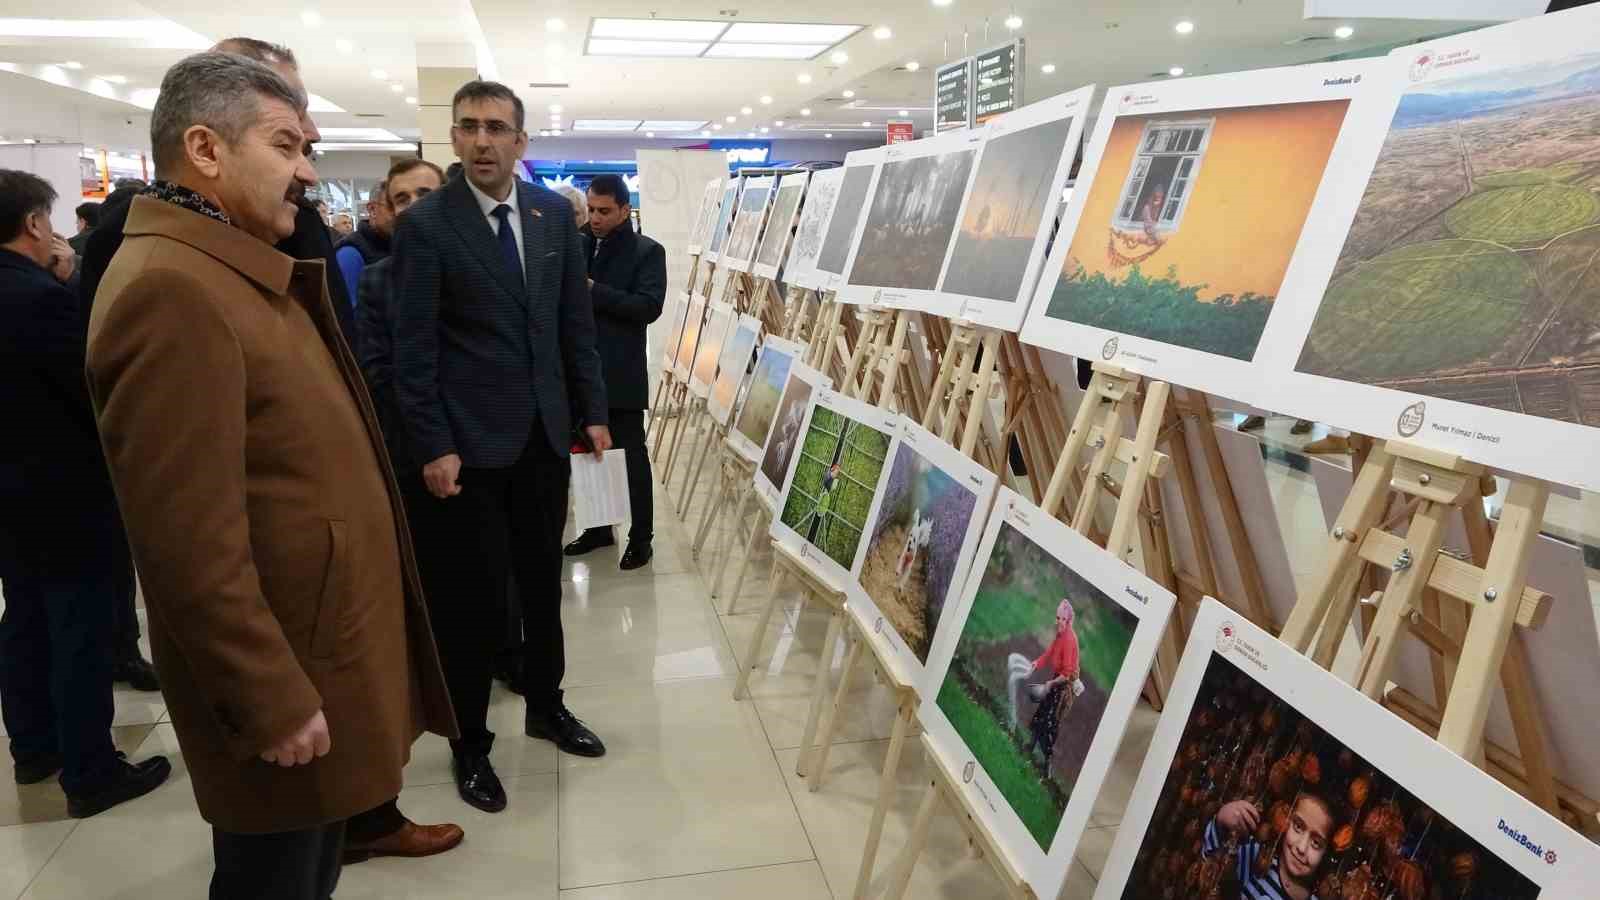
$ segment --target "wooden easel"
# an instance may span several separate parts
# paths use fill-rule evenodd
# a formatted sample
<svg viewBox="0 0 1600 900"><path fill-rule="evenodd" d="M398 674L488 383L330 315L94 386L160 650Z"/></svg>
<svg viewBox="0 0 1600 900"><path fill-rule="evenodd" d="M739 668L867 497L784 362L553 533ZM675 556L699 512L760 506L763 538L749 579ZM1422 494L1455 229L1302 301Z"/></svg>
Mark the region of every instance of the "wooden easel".
<svg viewBox="0 0 1600 900"><path fill-rule="evenodd" d="M1357 597L1367 564L1389 569L1388 585L1364 602L1374 607L1353 683L1358 689L1437 737L1440 743L1579 830L1594 836L1600 828L1594 800L1558 781L1552 769L1542 713L1531 680L1521 628L1540 628L1553 599L1527 587L1528 559L1544 518L1550 489L1545 481L1513 476L1497 527L1484 515L1482 499L1494 490L1482 466L1452 455L1396 440L1372 445L1330 534L1327 556L1312 590L1301 596L1279 638L1327 669L1357 609ZM1434 710L1410 693L1387 690L1401 641L1408 632L1429 649L1436 696L1446 698L1442 709ZM1520 753L1486 742L1486 717L1496 685L1503 689ZM1472 559L1462 560L1441 552L1448 516L1462 514ZM1383 519L1393 500L1411 517L1403 538L1392 533Z"/></svg>
<svg viewBox="0 0 1600 900"><path fill-rule="evenodd" d="M659 455L661 441L667 430L667 417L662 415L677 397L679 386L672 365L664 365L651 409L650 428L657 433L653 440L651 457ZM699 278L703 261L708 271L706 278L708 283L715 268L715 264L704 260L700 254L692 254L689 276L684 295L691 297L700 283Z"/></svg>
<svg viewBox="0 0 1600 900"><path fill-rule="evenodd" d="M1076 532L1089 537L1101 497L1111 496L1110 463L1122 462L1127 468L1115 501L1115 513L1105 548L1133 567L1140 568L1134 542L1141 544L1145 561L1157 556L1151 529L1140 519L1139 511L1152 477L1161 478L1171 465L1168 456L1155 449L1167 411L1170 386L1162 381L1146 381L1141 398L1139 377L1117 367L1097 364L1045 493L1041 508L1052 517L1062 504L1080 455L1087 448L1095 449L1072 510L1070 524ZM918 810L907 846L895 866L885 899L903 899L916 861L926 844L931 818L941 799L958 812L971 844L981 849L1011 898L1037 897L1004 851L981 823L960 786L960 779L924 738L924 749L933 772ZM1156 703L1165 698L1164 681L1175 670L1178 648L1163 646L1149 685L1160 685ZM870 859L864 858L855 897L864 900L870 879ZM1137 417L1135 438L1123 437L1128 419ZM959 337L952 333L951 347L976 336ZM978 394L972 404L975 413L980 405Z"/></svg>

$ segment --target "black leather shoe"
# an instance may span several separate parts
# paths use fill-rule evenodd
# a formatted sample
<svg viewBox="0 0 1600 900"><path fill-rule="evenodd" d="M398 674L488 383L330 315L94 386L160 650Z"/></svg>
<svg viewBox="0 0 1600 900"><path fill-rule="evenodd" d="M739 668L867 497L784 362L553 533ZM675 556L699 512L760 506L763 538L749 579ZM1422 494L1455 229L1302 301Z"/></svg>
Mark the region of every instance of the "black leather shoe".
<svg viewBox="0 0 1600 900"><path fill-rule="evenodd" d="M571 557L579 556L600 548L614 546L615 540L610 527L588 529L564 547L564 555Z"/></svg>
<svg viewBox="0 0 1600 900"><path fill-rule="evenodd" d="M149 793L166 781L171 772L171 763L164 756L154 756L134 765L119 757L115 772L110 781L95 790L74 795L69 793L67 799L68 815L73 818L88 818Z"/></svg>
<svg viewBox="0 0 1600 900"><path fill-rule="evenodd" d="M636 542L630 541L620 561L620 569L625 571L639 568L648 564L653 557L652 545L648 542Z"/></svg>
<svg viewBox="0 0 1600 900"><path fill-rule="evenodd" d="M117 661L113 666L113 678L115 682L126 683L135 690L145 692L159 692L160 684L155 670L150 662L136 654L128 658Z"/></svg>
<svg viewBox="0 0 1600 900"><path fill-rule="evenodd" d="M529 713L525 719L525 732L528 737L553 741L561 751L578 756L594 758L605 756L606 748L598 737L563 705L559 705L553 712L545 714Z"/></svg>
<svg viewBox="0 0 1600 900"><path fill-rule="evenodd" d="M31 761L16 763L14 773L16 783L20 785L28 785L40 783L54 776L61 771L63 764L61 757L55 754L51 754Z"/></svg>
<svg viewBox="0 0 1600 900"><path fill-rule="evenodd" d="M507 798L503 787L486 755L479 754L453 756L453 772L461 798L469 805L486 812L495 813L503 811L507 805Z"/></svg>

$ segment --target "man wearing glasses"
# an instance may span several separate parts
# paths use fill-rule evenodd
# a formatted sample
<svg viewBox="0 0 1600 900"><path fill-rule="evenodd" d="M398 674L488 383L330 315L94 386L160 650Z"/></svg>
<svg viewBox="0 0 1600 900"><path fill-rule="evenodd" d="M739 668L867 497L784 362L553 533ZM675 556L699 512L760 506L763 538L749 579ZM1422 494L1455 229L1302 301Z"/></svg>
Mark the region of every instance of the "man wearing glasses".
<svg viewBox="0 0 1600 900"><path fill-rule="evenodd" d="M513 567L524 617L525 734L553 741L565 752L593 757L605 754L604 745L563 703L564 650L560 614L562 547L570 474L569 453L575 439L598 454L611 446L606 399L586 282L586 267L570 205L563 197L518 179L514 171L527 145L523 102L503 84L473 80L453 97L453 146L464 174L415 204L396 227L393 361L401 430L417 467L404 477L425 591L462 738L452 743L457 790L468 804L491 813L504 809L507 797L487 757L495 735L486 728L493 661L502 639L506 580Z"/></svg>

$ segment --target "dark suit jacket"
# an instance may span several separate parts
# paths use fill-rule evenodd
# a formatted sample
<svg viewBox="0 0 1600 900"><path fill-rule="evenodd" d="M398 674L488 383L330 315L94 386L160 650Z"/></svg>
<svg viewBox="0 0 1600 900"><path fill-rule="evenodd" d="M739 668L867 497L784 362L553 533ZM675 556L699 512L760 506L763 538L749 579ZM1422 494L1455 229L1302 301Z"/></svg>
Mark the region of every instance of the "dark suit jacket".
<svg viewBox="0 0 1600 900"><path fill-rule="evenodd" d="M105 558L109 541L122 541L121 526L85 380L86 322L75 296L48 272L26 257L0 248L0 407L16 431L0 443L0 577L13 577L25 571L37 574L79 567Z"/></svg>
<svg viewBox="0 0 1600 900"><path fill-rule="evenodd" d="M511 270L500 253L495 235L463 177L422 199L398 220L394 249L395 285L391 315L396 394L413 463L418 467L453 452L461 456L465 467L505 468L519 460L538 421L552 450L564 457L570 450L573 424L607 425L607 397L595 344L595 321L586 286L585 265L571 206L566 199L544 188L518 181L526 279Z"/></svg>
<svg viewBox="0 0 1600 900"><path fill-rule="evenodd" d="M662 314L667 288L665 252L659 243L634 231L630 221L626 221L601 242L597 253L594 248L595 238L586 225L582 232L589 276L594 282L591 293L599 339L598 343L610 406L619 409L645 409L650 405L647 368L646 328Z"/></svg>
<svg viewBox="0 0 1600 900"><path fill-rule="evenodd" d="M397 471L409 471L420 466L413 466L405 447L394 383L393 344L389 317L394 286L392 257L386 257L364 267L358 283L357 304L358 358L362 372L373 400L384 438Z"/></svg>

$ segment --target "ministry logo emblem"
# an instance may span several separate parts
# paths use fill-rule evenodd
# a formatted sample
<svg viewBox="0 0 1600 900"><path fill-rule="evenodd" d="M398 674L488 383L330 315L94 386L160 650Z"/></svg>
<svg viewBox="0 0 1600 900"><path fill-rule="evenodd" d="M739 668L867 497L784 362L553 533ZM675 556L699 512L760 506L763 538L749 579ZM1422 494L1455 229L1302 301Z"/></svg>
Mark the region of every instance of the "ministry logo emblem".
<svg viewBox="0 0 1600 900"><path fill-rule="evenodd" d="M962 774L963 783L971 784L975 776L975 761L969 760L964 766Z"/></svg>
<svg viewBox="0 0 1600 900"><path fill-rule="evenodd" d="M1116 356L1118 350L1119 338L1114 336L1105 342L1101 351L1102 358L1108 361L1112 359Z"/></svg>
<svg viewBox="0 0 1600 900"><path fill-rule="evenodd" d="M1396 426L1399 434L1403 437L1413 437L1421 430L1425 420L1425 401L1418 401L1402 410L1397 420Z"/></svg>

